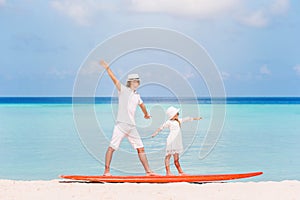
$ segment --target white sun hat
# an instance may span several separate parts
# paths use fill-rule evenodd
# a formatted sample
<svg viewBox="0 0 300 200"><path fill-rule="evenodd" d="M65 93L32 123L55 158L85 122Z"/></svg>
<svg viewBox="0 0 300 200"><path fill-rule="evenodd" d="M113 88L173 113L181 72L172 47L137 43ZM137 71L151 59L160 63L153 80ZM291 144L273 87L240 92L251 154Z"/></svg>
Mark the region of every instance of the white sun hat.
<svg viewBox="0 0 300 200"><path fill-rule="evenodd" d="M166 112L167 115L169 119L171 119L178 113L180 109L176 108L172 106L168 108Z"/></svg>
<svg viewBox="0 0 300 200"><path fill-rule="evenodd" d="M137 74L129 74L127 80L127 81L140 80L139 75Z"/></svg>

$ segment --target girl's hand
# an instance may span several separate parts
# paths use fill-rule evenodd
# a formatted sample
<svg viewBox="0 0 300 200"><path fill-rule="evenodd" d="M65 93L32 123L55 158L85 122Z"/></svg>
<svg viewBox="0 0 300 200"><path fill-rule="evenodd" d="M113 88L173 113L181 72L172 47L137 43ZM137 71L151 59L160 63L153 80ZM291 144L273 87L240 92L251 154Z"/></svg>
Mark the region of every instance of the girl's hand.
<svg viewBox="0 0 300 200"><path fill-rule="evenodd" d="M109 67L108 63L107 63L103 60L101 60L100 62L100 66L101 65L106 69L110 68Z"/></svg>
<svg viewBox="0 0 300 200"><path fill-rule="evenodd" d="M194 120L201 120L203 118L201 117L196 117L198 118L194 118Z"/></svg>
<svg viewBox="0 0 300 200"><path fill-rule="evenodd" d="M150 136L153 138L158 134L156 133L154 133Z"/></svg>

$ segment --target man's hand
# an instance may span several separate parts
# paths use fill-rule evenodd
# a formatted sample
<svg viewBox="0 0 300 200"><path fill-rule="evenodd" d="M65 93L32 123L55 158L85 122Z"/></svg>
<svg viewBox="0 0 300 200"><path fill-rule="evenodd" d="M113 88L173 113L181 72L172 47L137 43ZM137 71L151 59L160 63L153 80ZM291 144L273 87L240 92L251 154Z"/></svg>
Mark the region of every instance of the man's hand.
<svg viewBox="0 0 300 200"><path fill-rule="evenodd" d="M144 116L145 119L150 119L151 117L151 116L147 114L147 115Z"/></svg>
<svg viewBox="0 0 300 200"><path fill-rule="evenodd" d="M117 88L119 92L120 90L121 92L121 85L119 81L116 77L112 71L109 67L108 63L107 63L103 60L101 60L100 63L107 72L110 77Z"/></svg>
<svg viewBox="0 0 300 200"><path fill-rule="evenodd" d="M107 70L109 67L108 63L107 63L103 60L100 61L100 65L101 65Z"/></svg>
<svg viewBox="0 0 300 200"><path fill-rule="evenodd" d="M144 118L146 119L150 119L151 117L148 113L146 108L144 104L145 103L143 103L139 105L141 109L144 114Z"/></svg>

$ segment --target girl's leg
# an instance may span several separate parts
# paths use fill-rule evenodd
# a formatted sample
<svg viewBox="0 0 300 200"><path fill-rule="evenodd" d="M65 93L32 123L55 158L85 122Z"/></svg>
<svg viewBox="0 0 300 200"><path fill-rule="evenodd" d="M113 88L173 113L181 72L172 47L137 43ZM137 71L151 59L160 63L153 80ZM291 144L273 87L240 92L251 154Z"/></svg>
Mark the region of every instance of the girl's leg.
<svg viewBox="0 0 300 200"><path fill-rule="evenodd" d="M179 154L177 153L175 154L174 155L174 163L178 171L179 175L185 175L185 174L182 169L179 162Z"/></svg>
<svg viewBox="0 0 300 200"><path fill-rule="evenodd" d="M171 156L169 153L167 156L166 154L165 161L166 175L168 176L173 175L170 170L170 160Z"/></svg>

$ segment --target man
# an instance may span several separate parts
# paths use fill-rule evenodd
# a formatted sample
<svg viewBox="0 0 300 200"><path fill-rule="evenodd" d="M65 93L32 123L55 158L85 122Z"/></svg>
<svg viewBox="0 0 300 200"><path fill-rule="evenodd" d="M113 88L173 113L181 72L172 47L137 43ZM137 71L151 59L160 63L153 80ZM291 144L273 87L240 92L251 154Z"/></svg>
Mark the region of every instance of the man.
<svg viewBox="0 0 300 200"><path fill-rule="evenodd" d="M136 107L139 105L144 114L144 119L149 119L151 118L147 111L147 110L140 96L136 91L140 84L140 80L138 74L132 74L128 75L127 83L126 86L122 85L119 81L115 76L109 66L103 59L100 63L105 69L112 80L118 91L119 104L118 107L118 114L111 141L106 153L105 162L105 167L104 176L111 176L110 171L110 165L112 157L114 151L118 149L120 144L124 137L127 137L132 146L137 150L139 158L145 170L146 175L150 176L157 175L150 170L142 141L138 132L136 128L135 119L135 115Z"/></svg>

